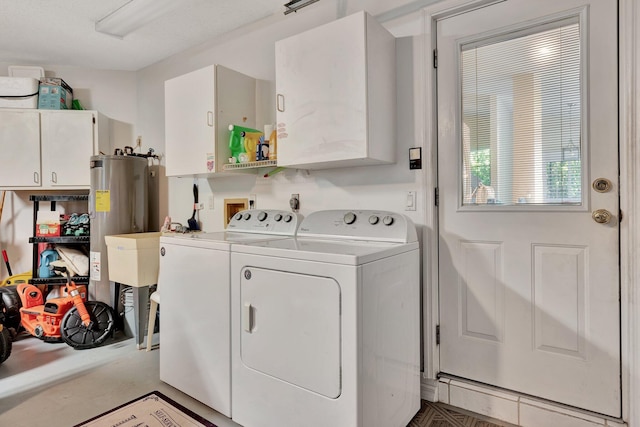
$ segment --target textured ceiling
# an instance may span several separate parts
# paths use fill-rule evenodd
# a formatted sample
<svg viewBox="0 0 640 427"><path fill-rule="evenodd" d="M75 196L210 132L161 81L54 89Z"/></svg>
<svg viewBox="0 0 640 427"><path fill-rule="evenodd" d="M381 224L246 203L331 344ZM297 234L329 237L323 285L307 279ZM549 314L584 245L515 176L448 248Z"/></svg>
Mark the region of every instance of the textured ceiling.
<svg viewBox="0 0 640 427"><path fill-rule="evenodd" d="M237 28L276 13L283 13L285 0L180 0L183 5L167 15L161 17L121 39L95 32L94 25L96 21L129 1L127 0L0 0L0 62L16 65L64 65L116 70L138 70L188 48L204 42Z"/></svg>

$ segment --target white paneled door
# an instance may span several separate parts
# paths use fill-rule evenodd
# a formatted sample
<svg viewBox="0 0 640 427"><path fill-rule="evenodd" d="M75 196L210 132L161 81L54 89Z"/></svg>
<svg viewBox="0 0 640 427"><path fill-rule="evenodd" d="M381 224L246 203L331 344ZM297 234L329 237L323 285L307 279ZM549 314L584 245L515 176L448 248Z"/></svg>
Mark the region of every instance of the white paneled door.
<svg viewBox="0 0 640 427"><path fill-rule="evenodd" d="M621 417L619 271L618 123L617 66L617 2L613 0L509 0L437 21L438 158L439 220L440 372L616 417Z"/></svg>

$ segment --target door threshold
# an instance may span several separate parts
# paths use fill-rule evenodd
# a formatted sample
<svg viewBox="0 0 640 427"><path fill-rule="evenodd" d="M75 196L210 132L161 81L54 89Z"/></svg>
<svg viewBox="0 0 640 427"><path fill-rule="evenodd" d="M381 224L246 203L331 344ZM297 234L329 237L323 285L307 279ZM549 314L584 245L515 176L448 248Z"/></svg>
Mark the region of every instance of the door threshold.
<svg viewBox="0 0 640 427"><path fill-rule="evenodd" d="M622 426L626 425L621 418L595 412L531 395L441 372L437 374L439 392L438 401L518 425L537 425L531 423L532 419L538 421L550 419L560 419L568 417L584 421L586 426L593 426L593 424L609 426Z"/></svg>

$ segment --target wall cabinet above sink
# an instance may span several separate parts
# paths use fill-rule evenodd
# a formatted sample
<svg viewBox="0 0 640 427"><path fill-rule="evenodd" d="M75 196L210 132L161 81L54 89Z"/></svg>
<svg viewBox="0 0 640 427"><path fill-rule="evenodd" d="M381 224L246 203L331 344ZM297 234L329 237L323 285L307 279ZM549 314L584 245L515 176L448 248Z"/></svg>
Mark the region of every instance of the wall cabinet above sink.
<svg viewBox="0 0 640 427"><path fill-rule="evenodd" d="M165 81L165 134L166 176L201 176L206 177L221 173L231 154L229 147L229 125L233 124L255 129L256 121L256 79L219 65L213 65Z"/></svg>

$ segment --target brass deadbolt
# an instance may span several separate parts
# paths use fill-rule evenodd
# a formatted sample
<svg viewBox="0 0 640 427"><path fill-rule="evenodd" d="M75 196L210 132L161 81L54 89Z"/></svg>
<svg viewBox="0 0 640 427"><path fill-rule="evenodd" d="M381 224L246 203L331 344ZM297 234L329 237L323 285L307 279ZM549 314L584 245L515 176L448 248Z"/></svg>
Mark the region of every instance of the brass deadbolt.
<svg viewBox="0 0 640 427"><path fill-rule="evenodd" d="M599 179L594 180L592 186L594 190L600 193L604 193L609 191L612 187L612 185L611 181L605 178L597 178Z"/></svg>

